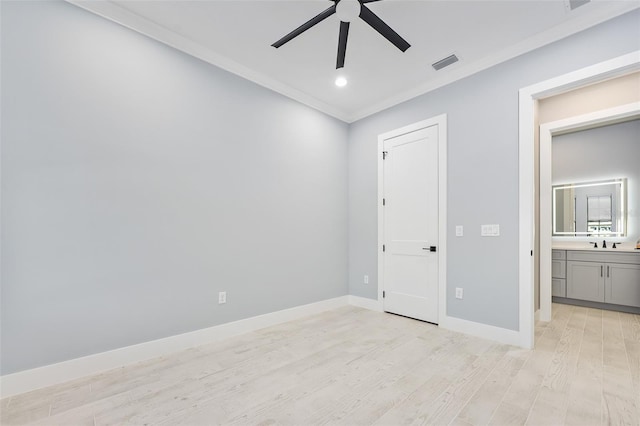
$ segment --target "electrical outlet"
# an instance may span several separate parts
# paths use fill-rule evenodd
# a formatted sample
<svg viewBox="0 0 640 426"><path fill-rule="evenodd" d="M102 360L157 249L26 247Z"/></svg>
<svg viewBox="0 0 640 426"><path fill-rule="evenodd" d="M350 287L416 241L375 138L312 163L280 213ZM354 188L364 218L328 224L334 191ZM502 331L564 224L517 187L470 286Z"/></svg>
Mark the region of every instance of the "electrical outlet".
<svg viewBox="0 0 640 426"><path fill-rule="evenodd" d="M368 284L369 283L369 279L368 275L364 275L364 284Z"/></svg>
<svg viewBox="0 0 640 426"><path fill-rule="evenodd" d="M225 304L226 302L226 292L219 292L218 303L221 304Z"/></svg>
<svg viewBox="0 0 640 426"><path fill-rule="evenodd" d="M458 288L458 286L455 290L455 297L458 299L463 299L463 288Z"/></svg>
<svg viewBox="0 0 640 426"><path fill-rule="evenodd" d="M462 237L463 235L463 226L461 225L459 225L455 227L455 233L456 237Z"/></svg>

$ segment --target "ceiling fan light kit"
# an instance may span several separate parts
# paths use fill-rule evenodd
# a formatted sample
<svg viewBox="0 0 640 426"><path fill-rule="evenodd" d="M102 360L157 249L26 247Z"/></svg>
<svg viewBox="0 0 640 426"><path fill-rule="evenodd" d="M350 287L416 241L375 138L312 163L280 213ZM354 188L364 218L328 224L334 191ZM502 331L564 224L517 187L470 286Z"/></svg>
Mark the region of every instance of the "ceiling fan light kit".
<svg viewBox="0 0 640 426"><path fill-rule="evenodd" d="M360 15L361 11L361 3L357 0L342 0L336 3L336 14L342 23L343 22L350 23L351 21L356 19Z"/></svg>
<svg viewBox="0 0 640 426"><path fill-rule="evenodd" d="M404 53L411 45L399 35L364 4L381 0L331 0L334 4L272 44L273 47L278 48L290 41L312 27L326 19L335 13L340 20L340 28L338 40L338 48L336 64L336 69L343 68L345 63L346 51L350 22L358 17L364 21L400 50Z"/></svg>

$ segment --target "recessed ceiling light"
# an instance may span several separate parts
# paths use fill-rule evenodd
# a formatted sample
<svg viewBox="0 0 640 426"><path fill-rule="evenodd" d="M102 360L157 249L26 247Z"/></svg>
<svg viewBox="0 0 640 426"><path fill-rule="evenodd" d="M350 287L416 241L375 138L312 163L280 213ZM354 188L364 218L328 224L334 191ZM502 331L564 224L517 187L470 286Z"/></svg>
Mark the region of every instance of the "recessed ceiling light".
<svg viewBox="0 0 640 426"><path fill-rule="evenodd" d="M342 76L338 76L335 81L335 85L339 87L343 87L347 85L347 79L344 77Z"/></svg>

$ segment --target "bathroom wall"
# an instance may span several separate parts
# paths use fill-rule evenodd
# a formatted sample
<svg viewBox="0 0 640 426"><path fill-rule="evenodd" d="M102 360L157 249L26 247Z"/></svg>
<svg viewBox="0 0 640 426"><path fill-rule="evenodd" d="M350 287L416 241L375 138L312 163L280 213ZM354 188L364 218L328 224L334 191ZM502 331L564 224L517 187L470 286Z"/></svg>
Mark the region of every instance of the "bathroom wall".
<svg viewBox="0 0 640 426"><path fill-rule="evenodd" d="M635 120L557 136L552 138L552 184L558 184L597 181L619 178L627 178L628 225L628 237L624 238L620 237L610 239L616 241L625 241L629 244L636 241L640 236L640 120Z"/></svg>
<svg viewBox="0 0 640 426"><path fill-rule="evenodd" d="M539 133L540 125L551 122L635 102L640 102L640 71L575 89L561 94L541 99L537 103L535 113L535 154L536 158L535 165L535 222L534 277L534 298L536 311L540 307L539 294L539 270L540 266L539 251L540 244L539 225L540 218L539 205L539 172L540 168L539 159Z"/></svg>
<svg viewBox="0 0 640 426"><path fill-rule="evenodd" d="M546 123L618 106L640 101L640 71L619 77L583 87L554 96L538 100L538 121L540 125Z"/></svg>

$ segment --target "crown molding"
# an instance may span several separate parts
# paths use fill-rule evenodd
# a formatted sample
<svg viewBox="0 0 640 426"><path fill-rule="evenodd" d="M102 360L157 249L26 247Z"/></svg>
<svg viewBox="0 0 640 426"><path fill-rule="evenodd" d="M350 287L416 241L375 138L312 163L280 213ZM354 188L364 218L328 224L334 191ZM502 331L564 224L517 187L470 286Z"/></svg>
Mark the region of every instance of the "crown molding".
<svg viewBox="0 0 640 426"><path fill-rule="evenodd" d="M606 11L585 13L563 24L552 28L527 39L508 48L468 64L459 61L457 66L441 76L367 107L354 112L348 112L320 100L315 97L221 55L188 38L150 20L134 13L108 0L95 1L87 0L66 0L67 2L124 26L204 61L292 99L347 123L352 123L359 120L489 68L546 45L562 39L636 9L640 8L640 3L623 1Z"/></svg>
<svg viewBox="0 0 640 426"><path fill-rule="evenodd" d="M562 39L636 9L640 8L640 3L634 2L620 2L618 7L605 13L593 14L585 14L562 25L554 27L500 51L469 64L458 62L459 66L440 78L429 81L421 85L363 109L354 114L349 116L349 123L354 122L389 108L452 83L534 50Z"/></svg>
<svg viewBox="0 0 640 426"><path fill-rule="evenodd" d="M317 99L278 80L256 71L213 51L194 41L163 26L130 11L108 0L93 1L89 0L65 0L66 2L93 13L176 49L243 78L345 122L349 122L347 113L342 110Z"/></svg>

